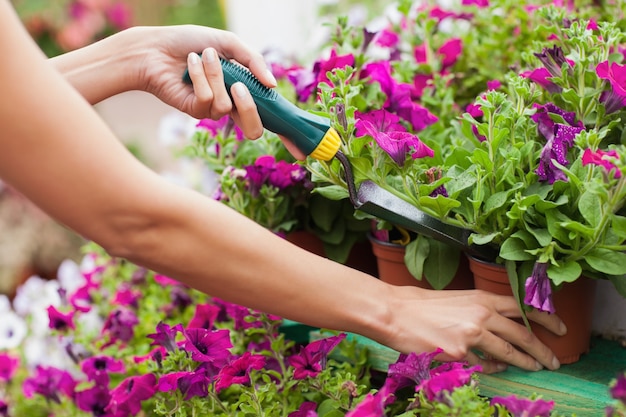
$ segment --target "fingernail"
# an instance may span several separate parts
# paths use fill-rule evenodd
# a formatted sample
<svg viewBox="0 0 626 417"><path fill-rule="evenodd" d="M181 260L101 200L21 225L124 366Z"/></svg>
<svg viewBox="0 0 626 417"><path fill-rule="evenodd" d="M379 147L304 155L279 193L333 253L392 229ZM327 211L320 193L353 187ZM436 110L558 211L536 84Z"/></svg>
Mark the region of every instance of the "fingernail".
<svg viewBox="0 0 626 417"><path fill-rule="evenodd" d="M268 68L266 71L268 80L275 85L277 85L277 81L272 73Z"/></svg>
<svg viewBox="0 0 626 417"><path fill-rule="evenodd" d="M188 55L188 64L193 65L199 63L200 59L199 55L197 53L193 52Z"/></svg>
<svg viewBox="0 0 626 417"><path fill-rule="evenodd" d="M543 365L541 363L537 362L536 361L535 367L536 371L538 371L543 369Z"/></svg>
<svg viewBox="0 0 626 417"><path fill-rule="evenodd" d="M567 333L567 327L564 322L561 322L559 328L560 335L563 335Z"/></svg>
<svg viewBox="0 0 626 417"><path fill-rule="evenodd" d="M235 92L236 95L241 98L245 97L247 93L246 88L243 83L239 82L237 82L233 84L233 88Z"/></svg>
<svg viewBox="0 0 626 417"><path fill-rule="evenodd" d="M203 57L207 63L211 63L215 61L217 58L216 51L210 47L203 52Z"/></svg>
<svg viewBox="0 0 626 417"><path fill-rule="evenodd" d="M558 369L560 367L560 363L558 359L555 356L552 362L552 365L553 369Z"/></svg>
<svg viewBox="0 0 626 417"><path fill-rule="evenodd" d="M504 371L508 368L507 364L503 363L497 363L496 366L497 371L500 372Z"/></svg>

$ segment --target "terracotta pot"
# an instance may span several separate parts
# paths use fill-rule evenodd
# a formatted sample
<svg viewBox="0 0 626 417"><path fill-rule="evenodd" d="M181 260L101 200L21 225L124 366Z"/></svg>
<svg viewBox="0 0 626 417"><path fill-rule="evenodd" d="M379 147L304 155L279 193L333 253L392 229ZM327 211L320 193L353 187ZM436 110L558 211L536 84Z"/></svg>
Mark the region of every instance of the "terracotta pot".
<svg viewBox="0 0 626 417"><path fill-rule="evenodd" d="M345 265L350 267L377 277L378 275L378 267L370 243L366 241L362 241L354 244L346 261ZM326 257L323 242L313 233L303 230L298 230L287 234L286 239L292 243L308 251L321 256Z"/></svg>
<svg viewBox="0 0 626 417"><path fill-rule="evenodd" d="M405 246L381 241L370 235L369 237L373 252L376 257L378 268L378 273L379 279L392 285L405 286L415 286L428 289L433 289L426 279L418 280L410 273L404 261L405 251ZM445 289L469 289L473 288L472 274L469 268L467 257L462 255L460 261L458 270L454 278Z"/></svg>
<svg viewBox="0 0 626 417"><path fill-rule="evenodd" d="M567 334L563 336L557 336L541 326L531 322L531 328L534 334L555 353L561 364L569 364L577 362L581 355L589 351L592 329L593 307L595 295L596 280L582 277L571 283L564 283L558 291L553 292L553 301L557 315L561 318L566 325L568 330ZM504 265L488 263L470 257L470 268L474 275L474 286L479 289L502 295L512 295L509 279Z"/></svg>

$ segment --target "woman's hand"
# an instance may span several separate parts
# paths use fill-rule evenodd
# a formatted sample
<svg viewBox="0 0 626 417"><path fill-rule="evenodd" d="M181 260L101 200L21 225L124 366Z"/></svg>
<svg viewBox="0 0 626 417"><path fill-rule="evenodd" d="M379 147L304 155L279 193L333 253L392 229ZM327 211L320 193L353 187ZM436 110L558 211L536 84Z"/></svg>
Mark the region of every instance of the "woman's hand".
<svg viewBox="0 0 626 417"><path fill-rule="evenodd" d="M391 322L385 327L402 331L391 334L381 342L403 352L420 351L433 351L440 347L444 352L438 359L447 361L454 360L466 360L472 364L480 364L486 374L505 370L508 363L529 370L538 370L542 368L557 369L560 365L553 353L520 323L512 320L521 317L519 307L513 297L501 296L477 290L455 291L430 291L409 287L395 287L389 290L392 298L390 310ZM529 319L544 326L559 336L566 333L566 327L557 316L534 311L528 314Z"/></svg>

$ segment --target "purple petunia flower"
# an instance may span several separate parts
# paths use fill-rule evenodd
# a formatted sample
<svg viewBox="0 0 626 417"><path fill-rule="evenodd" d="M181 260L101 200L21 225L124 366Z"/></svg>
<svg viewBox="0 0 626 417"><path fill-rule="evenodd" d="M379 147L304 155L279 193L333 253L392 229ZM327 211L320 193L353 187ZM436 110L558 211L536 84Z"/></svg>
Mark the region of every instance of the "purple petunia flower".
<svg viewBox="0 0 626 417"><path fill-rule="evenodd" d="M208 394L208 388L212 379L205 369L202 368L191 372L187 371L177 372L164 375L160 377L157 386L157 390L161 392L168 392L177 389L184 395L185 400L188 400L194 397L206 397Z"/></svg>
<svg viewBox="0 0 626 417"><path fill-rule="evenodd" d="M554 165L553 160L562 165L568 165L568 161L566 157L568 151L573 145L575 136L584 129L582 123L575 120L575 113L571 112L566 112L551 103L541 106L537 106L537 112L530 118L537 123L539 132L543 135L547 142L542 150L538 168L536 172L540 180L547 181L551 184L558 180L567 180L566 176ZM550 113L559 114L568 125L554 122L550 116Z"/></svg>
<svg viewBox="0 0 626 417"><path fill-rule="evenodd" d="M353 54L338 55L334 49L330 51L330 56L325 60L318 60L314 65L314 71L317 75L316 84L324 83L331 84L326 73L335 69L342 69L348 66L354 66L355 59Z"/></svg>
<svg viewBox="0 0 626 417"><path fill-rule="evenodd" d="M68 397L73 397L76 382L71 375L67 372L54 367L46 367L41 365L36 367L34 375L28 378L23 382L22 387L24 395L28 398L32 398L35 393L43 396L47 399L55 402L60 403L60 393Z"/></svg>
<svg viewBox="0 0 626 417"><path fill-rule="evenodd" d="M106 409L110 402L111 396L109 389L105 386L101 385L95 385L94 387L84 390L75 392L75 401L78 408L83 411L90 412L93 416L102 417L111 417L114 415L106 411Z"/></svg>
<svg viewBox="0 0 626 417"><path fill-rule="evenodd" d="M75 311L64 313L59 312L54 306L50 305L47 309L49 320L49 328L60 331L65 331L69 329L75 329L73 318L75 314Z"/></svg>
<svg viewBox="0 0 626 417"><path fill-rule="evenodd" d="M156 333L150 334L146 337L153 339L151 346L155 345L164 347L167 351L172 352L177 350L176 336L178 332L182 333L184 329L180 323L172 327L164 322L159 322L156 327Z"/></svg>
<svg viewBox="0 0 626 417"><path fill-rule="evenodd" d="M524 303L541 311L548 312L552 314L556 312L552 300L552 293L551 282L547 274L548 264L544 263L536 262L533 268L533 271L530 277L528 277L525 283L525 292Z"/></svg>
<svg viewBox="0 0 626 417"><path fill-rule="evenodd" d="M437 52L442 58L442 68L447 68L453 65L458 59L462 52L463 48L461 39L457 38L453 38L448 40L439 48Z"/></svg>
<svg viewBox="0 0 626 417"><path fill-rule="evenodd" d="M220 370L215 388L218 392L231 386L232 385L242 385L250 383L250 371L262 369L265 364L265 357L261 355L253 355L247 351L242 355L232 360Z"/></svg>
<svg viewBox="0 0 626 417"><path fill-rule="evenodd" d="M90 381L94 381L98 384L104 386L108 386L109 380L109 373L121 373L125 372L125 367L123 361L106 356L94 356L84 360L81 365L81 369Z"/></svg>
<svg viewBox="0 0 626 417"><path fill-rule="evenodd" d="M621 374L617 376L614 385L610 389L610 393L613 398L620 401L626 406L626 374Z"/></svg>
<svg viewBox="0 0 626 417"><path fill-rule="evenodd" d="M134 334L134 326L139 323L139 321L135 313L127 307L121 306L111 312L104 324L102 331L103 334L108 334L110 339L109 344L113 344L118 341L127 342L133 338Z"/></svg>
<svg viewBox="0 0 626 417"><path fill-rule="evenodd" d="M345 338L347 334L343 333L338 335L312 342L303 347L299 353L290 357L288 361L290 365L294 367L294 379L300 380L309 377L314 377L326 367L326 363L329 352Z"/></svg>
<svg viewBox="0 0 626 417"><path fill-rule="evenodd" d="M571 62L567 61L565 57L561 48L557 46L552 47L554 48L543 48L542 52L534 54L542 63L546 69L552 77L559 77L562 75L561 70L563 64L568 63L571 67ZM568 67L568 71L571 76L572 72L570 67Z"/></svg>
<svg viewBox="0 0 626 417"><path fill-rule="evenodd" d="M554 405L554 401L548 401L540 399L532 400L531 399L518 397L513 395L506 397L494 397L491 401L491 405L499 404L505 407L511 413L513 417L550 417Z"/></svg>
<svg viewBox="0 0 626 417"><path fill-rule="evenodd" d="M298 101L303 102L307 102L316 89L317 85L316 80L316 75L313 71L299 68L288 71L287 77L293 85L295 89Z"/></svg>
<svg viewBox="0 0 626 417"><path fill-rule="evenodd" d="M210 330L199 328L193 328L182 331L186 339L182 343L182 347L190 353L193 360L200 362L212 362L216 364L225 364L230 356L229 350L232 346L229 330Z"/></svg>
<svg viewBox="0 0 626 417"><path fill-rule="evenodd" d="M111 304L132 307L136 309L138 305L138 301L141 296L141 291L131 288L130 285L125 283L117 290Z"/></svg>
<svg viewBox="0 0 626 417"><path fill-rule="evenodd" d="M430 369L433 361L436 356L443 352L442 348L429 353L422 353L418 354L413 352L409 354L401 354L394 364L389 365L388 374L388 378L395 380L397 389L407 386L417 386L430 377Z"/></svg>
<svg viewBox="0 0 626 417"><path fill-rule="evenodd" d="M111 398L109 403L104 410L116 417L125 417L137 415L141 409L141 402L151 398L156 391L156 376L150 373L145 375L137 376L132 376L125 379L114 389L110 392Z"/></svg>
<svg viewBox="0 0 626 417"><path fill-rule="evenodd" d="M11 355L3 351L0 355L0 381L9 381L12 379L20 364L19 357Z"/></svg>
<svg viewBox="0 0 626 417"><path fill-rule="evenodd" d="M9 415L9 409L8 405L4 400L0 400L0 416L4 417L8 417Z"/></svg>

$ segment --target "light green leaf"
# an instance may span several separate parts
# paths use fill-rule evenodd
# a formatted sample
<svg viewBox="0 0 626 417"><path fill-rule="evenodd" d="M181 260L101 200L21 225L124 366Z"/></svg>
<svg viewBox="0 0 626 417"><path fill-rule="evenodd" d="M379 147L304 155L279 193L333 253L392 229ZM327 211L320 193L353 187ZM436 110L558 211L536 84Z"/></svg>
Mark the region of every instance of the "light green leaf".
<svg viewBox="0 0 626 417"><path fill-rule="evenodd" d="M504 241L502 246L500 250L500 256L505 259L513 261L518 261L533 260L535 257L525 251L526 248L524 243L520 238L511 237Z"/></svg>
<svg viewBox="0 0 626 417"><path fill-rule="evenodd" d="M582 273L582 269L578 262L574 261L568 261L570 262L561 263L557 266L551 265L548 268L547 272L548 276L555 285L559 285L565 282L573 282L580 277Z"/></svg>
<svg viewBox="0 0 626 417"><path fill-rule="evenodd" d="M589 191L585 191L580 197L579 202L579 210L582 215L588 223L594 227L598 226L602 219L602 202L595 193Z"/></svg>
<svg viewBox="0 0 626 417"><path fill-rule="evenodd" d="M421 281L423 276L424 263L430 252L430 244L428 239L422 235L418 235L418 237L412 241L406 246L405 257L405 264L412 276Z"/></svg>
<svg viewBox="0 0 626 417"><path fill-rule="evenodd" d="M441 290L448 286L456 274L458 267L461 254L459 250L441 242L430 239L430 246L429 253L424 263L423 273L425 278L432 287L437 290Z"/></svg>
<svg viewBox="0 0 626 417"><path fill-rule="evenodd" d="M626 253L609 250L600 248L596 248L589 252L584 258L587 263L596 271L610 275L619 275L624 273L624 269L626 265Z"/></svg>

